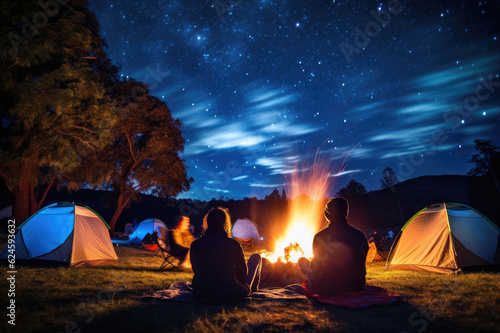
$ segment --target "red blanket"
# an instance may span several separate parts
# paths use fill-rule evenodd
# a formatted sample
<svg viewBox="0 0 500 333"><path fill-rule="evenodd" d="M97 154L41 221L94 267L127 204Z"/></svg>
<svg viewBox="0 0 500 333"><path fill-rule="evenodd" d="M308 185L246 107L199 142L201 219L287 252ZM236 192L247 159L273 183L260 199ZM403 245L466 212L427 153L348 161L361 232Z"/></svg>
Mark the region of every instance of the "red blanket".
<svg viewBox="0 0 500 333"><path fill-rule="evenodd" d="M397 303L403 300L403 296L395 294L393 294L386 289L374 286L365 285L362 291L356 292L347 292L332 296L324 296L316 294L313 290L310 289L309 281L306 280L301 286L304 290L305 296L309 298L314 299L323 304L334 305L347 308L354 309L371 307L376 305L391 304Z"/></svg>

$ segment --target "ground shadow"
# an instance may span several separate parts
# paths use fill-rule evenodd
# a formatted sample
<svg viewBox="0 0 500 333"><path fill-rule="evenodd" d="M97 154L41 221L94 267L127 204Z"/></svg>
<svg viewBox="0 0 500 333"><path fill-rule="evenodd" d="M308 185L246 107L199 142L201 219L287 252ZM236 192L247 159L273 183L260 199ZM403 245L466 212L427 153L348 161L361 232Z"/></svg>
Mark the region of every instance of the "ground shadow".
<svg viewBox="0 0 500 333"><path fill-rule="evenodd" d="M76 325L79 332L184 332L192 329L192 323L200 319L206 323L211 321L216 327L215 331L240 332L391 332L437 332L450 331L458 332L463 331L452 322L439 318L435 318L420 311L408 303L402 303L357 310L353 310L332 306L325 306L310 300L278 301L244 301L229 305L222 306L193 303L167 301L148 298L143 298L139 306L130 309L118 311L102 316L95 313L91 316L75 316L75 322L69 325ZM57 327L50 331L65 332L65 327ZM256 313L260 319L255 321ZM207 327L204 331L213 331ZM295 317L293 313L302 314ZM221 320L221 313L225 319ZM71 331L77 332L74 327ZM299 316L303 319L298 320Z"/></svg>
<svg viewBox="0 0 500 333"><path fill-rule="evenodd" d="M184 272L184 271L177 269L173 267L169 267L165 269L161 270L159 269L160 265L159 264L157 268L144 266L105 266L99 267L99 270L110 271L116 270L117 271L123 272L127 271L146 272L164 273L168 272L171 273L175 273ZM188 272L190 271L185 271Z"/></svg>

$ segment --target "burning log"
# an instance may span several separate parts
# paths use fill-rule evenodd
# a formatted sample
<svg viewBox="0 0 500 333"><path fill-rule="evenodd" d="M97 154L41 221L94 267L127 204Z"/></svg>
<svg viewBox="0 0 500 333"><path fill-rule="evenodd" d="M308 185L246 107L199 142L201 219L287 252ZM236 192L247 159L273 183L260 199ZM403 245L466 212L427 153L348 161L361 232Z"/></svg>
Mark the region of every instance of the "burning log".
<svg viewBox="0 0 500 333"><path fill-rule="evenodd" d="M292 262L286 262L278 261L274 263L267 259L263 257L262 266L261 285L267 287L274 286L278 286L283 287L290 284L302 283L305 279L305 276L301 272L296 263Z"/></svg>
<svg viewBox="0 0 500 333"><path fill-rule="evenodd" d="M286 262L295 261L295 263L298 259L297 256L301 257L305 255L302 249L299 244L296 242L292 244L291 244L284 249L284 261ZM295 260L292 260L292 255Z"/></svg>
<svg viewBox="0 0 500 333"><path fill-rule="evenodd" d="M274 262L273 262L265 257L269 255L267 252L263 253L262 271L261 282L263 285L270 286L284 286L296 283L301 283L305 280L305 276L301 272L296 263L297 259L305 255L298 243L294 243L284 248L284 255Z"/></svg>

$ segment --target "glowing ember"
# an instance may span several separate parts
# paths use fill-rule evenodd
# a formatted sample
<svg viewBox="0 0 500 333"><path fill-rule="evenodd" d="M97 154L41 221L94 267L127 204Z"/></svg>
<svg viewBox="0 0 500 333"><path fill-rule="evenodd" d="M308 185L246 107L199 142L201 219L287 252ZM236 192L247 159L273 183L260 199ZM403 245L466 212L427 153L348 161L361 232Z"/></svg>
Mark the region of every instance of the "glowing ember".
<svg viewBox="0 0 500 333"><path fill-rule="evenodd" d="M293 198L290 202L288 216L288 223L275 232L278 236L275 235L276 241L274 253L263 253L262 255L272 262L282 261L283 262L297 262L300 257L304 256L309 258L313 258L312 245L314 235L322 228L324 221L324 209L332 183L330 179L332 172L329 161L318 158L318 152L316 152L314 163L312 167L303 166L300 170L296 167L291 177L291 181L288 185L288 193ZM337 172L343 171L343 164Z"/></svg>

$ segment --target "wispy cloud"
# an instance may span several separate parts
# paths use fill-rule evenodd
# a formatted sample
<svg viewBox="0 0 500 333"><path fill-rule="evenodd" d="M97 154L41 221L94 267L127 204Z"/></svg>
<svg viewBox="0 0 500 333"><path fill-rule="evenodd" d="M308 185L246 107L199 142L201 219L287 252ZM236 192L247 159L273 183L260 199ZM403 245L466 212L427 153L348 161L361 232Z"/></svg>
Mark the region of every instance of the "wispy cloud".
<svg viewBox="0 0 500 333"><path fill-rule="evenodd" d="M277 144L293 145L293 141L288 141L288 137L299 137L317 131L320 127L299 121L296 117L291 117L283 107L296 100L298 96L286 93L285 89L275 89L265 90L261 89L256 92L249 93L246 97L247 101L236 119L230 120L223 116L209 118L210 113L203 111L207 103L200 102L185 108L181 110L178 114L183 120L188 126L197 130L190 132L193 138L186 144L184 156L199 154L213 150L256 147L260 145L267 144L273 147Z"/></svg>
<svg viewBox="0 0 500 333"><path fill-rule="evenodd" d="M234 123L232 124L227 124L218 128L204 131L197 140L186 145L186 155L190 155L199 153L214 149L223 149L247 147L258 145L269 139L255 131L246 131L242 123Z"/></svg>
<svg viewBox="0 0 500 333"><path fill-rule="evenodd" d="M333 178L344 176L350 174L362 172L364 170L358 169L354 169L352 170L345 170L341 172L337 173L333 173L328 177Z"/></svg>
<svg viewBox="0 0 500 333"><path fill-rule="evenodd" d="M277 188L283 186L283 184L275 184L257 183L250 183L249 185L250 187L267 188Z"/></svg>
<svg viewBox="0 0 500 333"><path fill-rule="evenodd" d="M367 140L370 141L393 141L413 142L420 139L428 137L432 132L434 130L441 128L441 124L436 124L432 125L424 126L413 128L407 128L395 130L389 130L385 133L381 134L377 134Z"/></svg>
<svg viewBox="0 0 500 333"><path fill-rule="evenodd" d="M245 179L249 177L248 175L242 175L244 176L240 176L232 178L233 181L237 181Z"/></svg>

